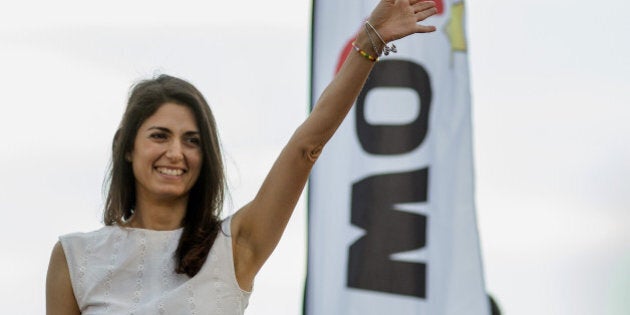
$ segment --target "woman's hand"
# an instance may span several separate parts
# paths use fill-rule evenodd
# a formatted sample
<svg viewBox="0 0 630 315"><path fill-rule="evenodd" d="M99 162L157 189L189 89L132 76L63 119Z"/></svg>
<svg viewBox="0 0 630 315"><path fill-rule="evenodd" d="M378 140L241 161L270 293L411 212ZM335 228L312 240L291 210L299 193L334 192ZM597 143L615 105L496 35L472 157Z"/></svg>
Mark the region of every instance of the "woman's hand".
<svg viewBox="0 0 630 315"><path fill-rule="evenodd" d="M372 12L368 20L373 25L385 42L390 42L415 33L423 33L432 32L437 29L433 26L428 26L417 24L438 12L433 1L407 0L382 0Z"/></svg>

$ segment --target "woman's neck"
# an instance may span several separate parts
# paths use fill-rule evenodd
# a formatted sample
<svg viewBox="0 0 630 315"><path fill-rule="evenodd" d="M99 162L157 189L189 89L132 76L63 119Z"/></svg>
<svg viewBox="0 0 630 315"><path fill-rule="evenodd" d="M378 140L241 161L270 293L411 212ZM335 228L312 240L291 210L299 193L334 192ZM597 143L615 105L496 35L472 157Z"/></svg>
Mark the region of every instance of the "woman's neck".
<svg viewBox="0 0 630 315"><path fill-rule="evenodd" d="M158 200L146 198L142 198L138 196L133 216L129 220L129 227L157 230L174 230L180 228L186 212L188 197L171 200Z"/></svg>

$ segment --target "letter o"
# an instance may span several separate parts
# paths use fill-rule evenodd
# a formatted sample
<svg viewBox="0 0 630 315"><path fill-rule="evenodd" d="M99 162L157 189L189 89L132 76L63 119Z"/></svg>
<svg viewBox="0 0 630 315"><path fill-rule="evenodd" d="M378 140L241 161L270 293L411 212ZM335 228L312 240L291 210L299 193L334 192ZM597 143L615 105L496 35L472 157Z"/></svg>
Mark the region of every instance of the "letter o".
<svg viewBox="0 0 630 315"><path fill-rule="evenodd" d="M432 93L429 76L425 69L419 64L404 60L384 60L377 63L360 94L357 99L355 115L356 115L356 130L362 148L367 152L372 154L385 155L401 154L409 152L421 145L425 138L428 130L429 115ZM409 124L399 125L373 125L368 123L365 118L365 101L368 93L371 89L384 87L409 88L416 92L420 101L420 112L417 118Z"/></svg>

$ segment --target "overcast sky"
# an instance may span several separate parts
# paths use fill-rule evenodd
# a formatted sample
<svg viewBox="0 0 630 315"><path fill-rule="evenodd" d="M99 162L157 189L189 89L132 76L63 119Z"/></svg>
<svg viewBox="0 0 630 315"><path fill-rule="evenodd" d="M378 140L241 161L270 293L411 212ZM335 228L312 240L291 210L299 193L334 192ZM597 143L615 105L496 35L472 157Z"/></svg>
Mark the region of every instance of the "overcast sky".
<svg viewBox="0 0 630 315"><path fill-rule="evenodd" d="M0 178L0 206L4 221L0 239L3 254L0 263L0 300L7 314L40 314L44 312L44 281L50 250L60 234L97 229L101 225L102 185L108 161L111 140L122 113L128 89L133 82L162 72L180 76L197 85L210 102L218 122L227 161L231 194L226 214L251 199L278 152L308 111L309 97L310 2L301 0L239 1L115 1L101 2L32 0L0 4L0 87L3 103L0 108ZM506 314L628 314L630 309L630 49L629 2L618 0L604 2L572 1L503 1L467 1L467 21L472 90L478 220L488 291L495 296ZM300 314L305 266L305 207L301 202L277 250L259 275L247 314Z"/></svg>

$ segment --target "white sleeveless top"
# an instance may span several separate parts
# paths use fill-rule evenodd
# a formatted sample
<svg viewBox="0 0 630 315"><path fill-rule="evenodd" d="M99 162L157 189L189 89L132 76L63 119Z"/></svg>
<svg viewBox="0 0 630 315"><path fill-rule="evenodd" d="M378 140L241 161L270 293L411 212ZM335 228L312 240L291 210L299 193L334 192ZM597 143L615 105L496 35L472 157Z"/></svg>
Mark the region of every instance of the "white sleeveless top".
<svg viewBox="0 0 630 315"><path fill-rule="evenodd" d="M222 230L218 234L206 261L198 274L191 278L186 275L175 273L175 252L183 229L168 231L160 231L112 226L107 226L89 233L77 233L61 236L60 240L68 263L73 290L82 314L135 314L189 314L242 315L247 306L250 293L240 289L236 279L233 258L229 217L222 222Z"/></svg>

